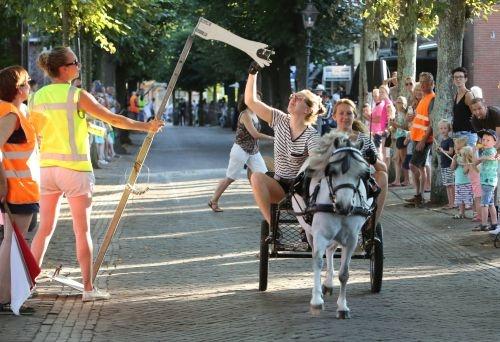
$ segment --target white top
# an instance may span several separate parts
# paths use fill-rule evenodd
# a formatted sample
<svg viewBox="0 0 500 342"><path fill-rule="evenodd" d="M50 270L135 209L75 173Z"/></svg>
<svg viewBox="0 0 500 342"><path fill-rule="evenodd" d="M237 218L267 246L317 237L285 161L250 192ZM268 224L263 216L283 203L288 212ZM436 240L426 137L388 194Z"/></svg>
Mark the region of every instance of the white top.
<svg viewBox="0 0 500 342"><path fill-rule="evenodd" d="M294 179L298 173L302 165L309 155L312 149L318 147L319 135L317 131L312 126L308 126L294 141L291 137L290 115L276 109L272 109L272 120L269 126L274 129L275 136L274 145L275 174L281 178L290 179Z"/></svg>

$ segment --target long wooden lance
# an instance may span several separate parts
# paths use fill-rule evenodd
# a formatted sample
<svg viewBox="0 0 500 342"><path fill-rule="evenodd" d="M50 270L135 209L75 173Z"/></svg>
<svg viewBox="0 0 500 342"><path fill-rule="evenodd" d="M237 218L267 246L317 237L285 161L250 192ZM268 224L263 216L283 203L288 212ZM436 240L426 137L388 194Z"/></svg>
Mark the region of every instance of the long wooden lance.
<svg viewBox="0 0 500 342"><path fill-rule="evenodd" d="M274 52L268 49L266 44L244 39L205 19L200 17L198 22L192 34L188 37L173 73L168 84L166 92L159 109L155 115L155 119L160 119L166 107L190 50L195 35L208 40L215 40L220 41L237 48L248 54L253 59L262 67L270 65L271 61L269 58ZM147 134L135 160L126 185L108 228L105 236L96 258L93 268L93 281L95 279L104 259L107 250L116 231L129 197L134 192L134 188L137 179L151 146L155 133L151 132Z"/></svg>

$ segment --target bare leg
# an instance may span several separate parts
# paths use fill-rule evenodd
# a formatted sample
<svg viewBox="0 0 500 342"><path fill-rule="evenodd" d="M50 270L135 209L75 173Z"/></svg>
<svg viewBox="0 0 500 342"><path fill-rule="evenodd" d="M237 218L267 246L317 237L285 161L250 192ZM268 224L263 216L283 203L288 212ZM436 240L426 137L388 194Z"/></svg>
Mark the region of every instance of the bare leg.
<svg viewBox="0 0 500 342"><path fill-rule="evenodd" d="M252 190L254 195L255 200L265 220L270 224L270 203L277 203L285 197L285 193L279 183L274 179L266 175L267 174L257 172L252 174L251 179Z"/></svg>
<svg viewBox="0 0 500 342"><path fill-rule="evenodd" d="M401 169L402 161L401 159L399 150L397 150L396 153L394 160L395 179L393 183L390 183L393 185L398 186L402 183L400 183L401 175Z"/></svg>
<svg viewBox="0 0 500 342"><path fill-rule="evenodd" d="M41 196L40 205L40 222L39 227L33 239L31 246L31 250L39 266L41 266L49 243L57 224L57 220L59 213L61 192L56 194L44 195Z"/></svg>
<svg viewBox="0 0 500 342"><path fill-rule="evenodd" d="M388 189L388 180L387 169L383 163L378 160L375 166L375 170L374 177L377 183L381 189L381 191L377 199L377 209L375 219L377 223L383 211L386 198Z"/></svg>
<svg viewBox="0 0 500 342"><path fill-rule="evenodd" d="M410 163L410 169L413 175L413 182L415 190L417 195L422 193L420 189L420 185L422 177L423 178L420 173L420 169L414 165Z"/></svg>
<svg viewBox="0 0 500 342"><path fill-rule="evenodd" d="M494 225L498 224L498 220L496 207L494 205L490 205L489 208L489 213L491 218L491 222L493 226Z"/></svg>
<svg viewBox="0 0 500 342"><path fill-rule="evenodd" d="M450 185L446 187L447 191L448 199L448 204L449 208L453 208L454 207L454 203L455 193L454 195L455 190L453 185Z"/></svg>
<svg viewBox="0 0 500 342"><path fill-rule="evenodd" d="M0 304L10 303L11 282L10 256L13 230L12 224L7 214L4 214L4 238L0 247ZM24 237L27 232L32 218L32 214L23 215L21 214L13 214L13 219L17 227L21 232Z"/></svg>
<svg viewBox="0 0 500 342"><path fill-rule="evenodd" d="M90 231L90 217L92 205L92 199L90 195L86 194L80 196L68 198L72 216L73 224L73 228L76 240L76 252L78 261L80 265L84 288L85 291L91 291L93 287L92 284L92 257L93 249Z"/></svg>
<svg viewBox="0 0 500 342"><path fill-rule="evenodd" d="M430 171L428 174L426 167L419 167L420 180L419 181L419 193L422 194L423 194L425 189L426 189L426 184L428 175L430 175Z"/></svg>
<svg viewBox="0 0 500 342"><path fill-rule="evenodd" d="M211 199L212 202L216 204L217 204L219 199L223 193L232 182L234 182L234 180L230 178L224 178L219 182L217 187L216 188L214 194Z"/></svg>
<svg viewBox="0 0 500 342"><path fill-rule="evenodd" d="M474 210L476 213L476 219L482 220L481 205L481 197L475 197L473 200Z"/></svg>
<svg viewBox="0 0 500 342"><path fill-rule="evenodd" d="M424 186L425 191L430 191L431 189L431 168L429 165L425 165L425 188Z"/></svg>
<svg viewBox="0 0 500 342"><path fill-rule="evenodd" d="M465 217L465 205L462 201L462 203L460 203L459 208L459 214Z"/></svg>

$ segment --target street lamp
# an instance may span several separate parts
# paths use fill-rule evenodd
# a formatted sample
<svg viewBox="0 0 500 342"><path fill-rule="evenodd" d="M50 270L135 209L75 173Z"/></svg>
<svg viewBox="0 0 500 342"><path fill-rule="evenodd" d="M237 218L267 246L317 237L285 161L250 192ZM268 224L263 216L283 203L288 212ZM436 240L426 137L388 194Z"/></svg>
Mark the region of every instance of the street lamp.
<svg viewBox="0 0 500 342"><path fill-rule="evenodd" d="M311 0L309 1L306 7L302 12L303 25L306 30L307 34L306 51L306 72L305 70L306 76L306 88L309 88L309 73L310 55L310 51L312 46L311 39L311 31L314 26L316 20L319 12L315 6L311 2Z"/></svg>

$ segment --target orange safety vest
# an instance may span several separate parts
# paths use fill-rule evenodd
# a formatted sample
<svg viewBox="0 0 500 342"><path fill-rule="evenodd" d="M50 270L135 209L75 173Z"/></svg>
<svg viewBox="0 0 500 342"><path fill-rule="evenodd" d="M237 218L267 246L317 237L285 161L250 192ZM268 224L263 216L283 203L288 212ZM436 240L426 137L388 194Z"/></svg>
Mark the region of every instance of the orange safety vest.
<svg viewBox="0 0 500 342"><path fill-rule="evenodd" d="M427 130L430 125L429 112L429 108L431 101L436 97L435 93L431 93L424 96L419 102L415 110L415 117L413 120L410 130L410 135L412 140L418 142L422 140ZM428 138L427 142L430 143L433 141L433 135L431 134Z"/></svg>
<svg viewBox="0 0 500 342"><path fill-rule="evenodd" d="M19 143L10 143L7 141L0 149L2 153L2 164L7 180L8 189L7 198L7 202L13 204L27 204L36 203L40 200L39 179L39 172L38 157L35 131L33 127L26 117L12 104L8 102L0 101L0 117L3 117L10 113L16 114L26 137L26 141Z"/></svg>
<svg viewBox="0 0 500 342"><path fill-rule="evenodd" d="M139 113L139 109L137 105L137 103L138 97L136 95L132 95L130 98L129 103L129 111L135 113Z"/></svg>

